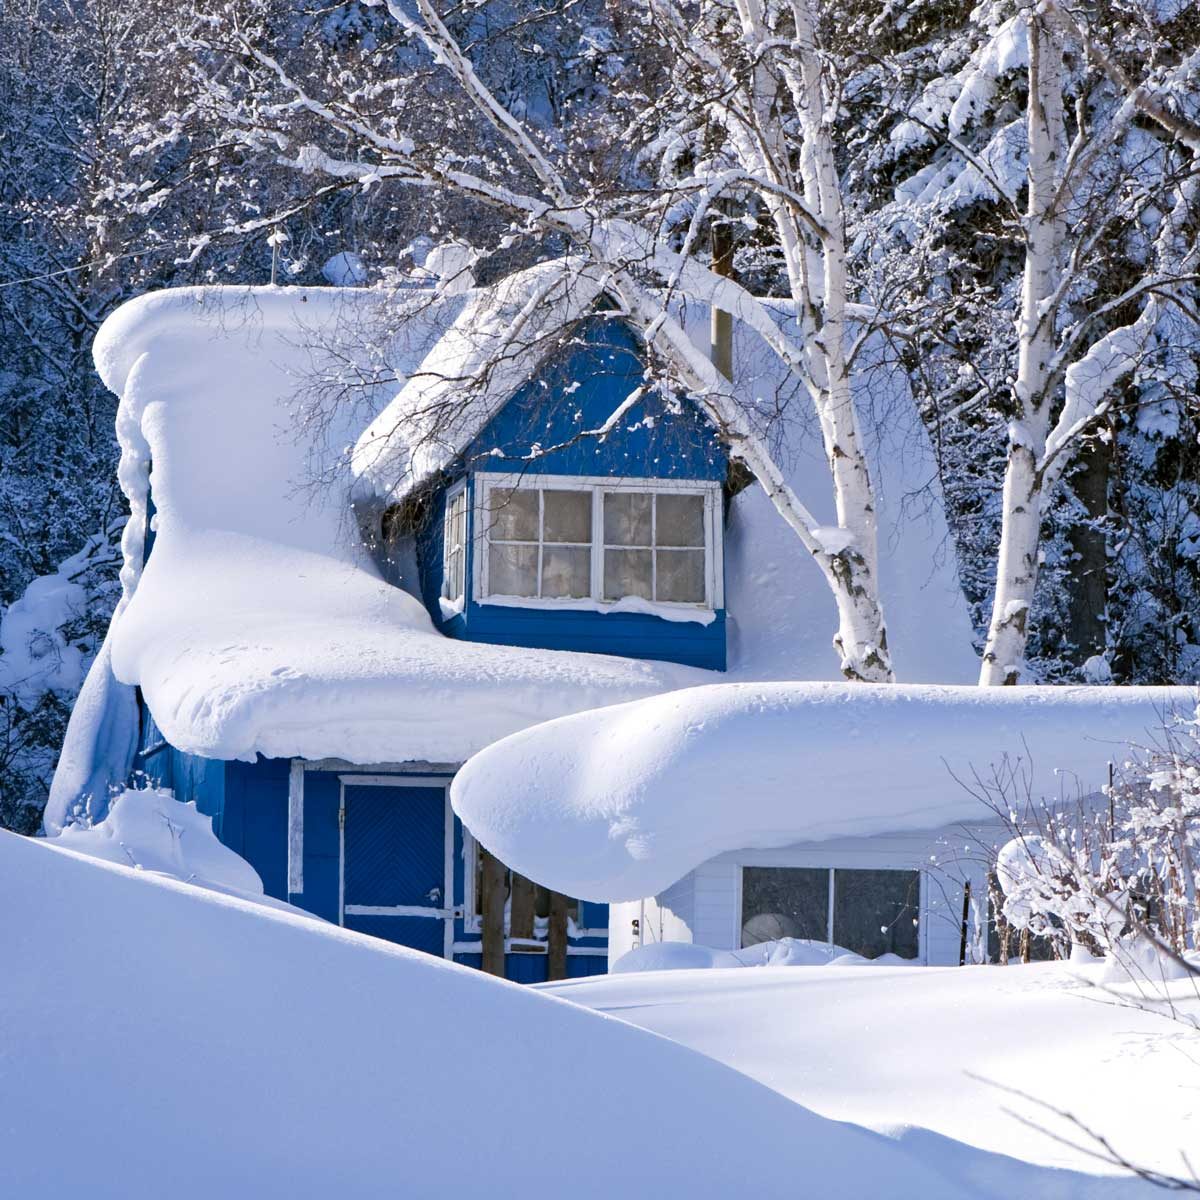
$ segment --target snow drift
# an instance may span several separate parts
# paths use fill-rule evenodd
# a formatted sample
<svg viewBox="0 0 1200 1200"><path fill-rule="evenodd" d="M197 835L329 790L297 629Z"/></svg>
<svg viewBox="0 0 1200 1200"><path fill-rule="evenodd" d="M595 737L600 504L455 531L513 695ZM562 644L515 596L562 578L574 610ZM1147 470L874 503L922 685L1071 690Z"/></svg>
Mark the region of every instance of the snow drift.
<svg viewBox="0 0 1200 1200"><path fill-rule="evenodd" d="M6 1194L21 1196L149 1197L168 1193L179 1200L282 1195L297 1200L405 1195L728 1197L844 1194L848 1178L865 1193L943 1200L1004 1195L951 1159L945 1175L879 1135L823 1119L726 1066L630 1025L443 961L293 915L0 832L0 1028L6 1032L0 1063L0 1160Z"/></svg>
<svg viewBox="0 0 1200 1200"><path fill-rule="evenodd" d="M628 901L656 894L717 853L742 848L767 848L834 837L936 829L957 822L986 820L989 812L951 773L966 779L1006 756L1028 763L1035 797L1096 791L1105 781L1106 762L1123 755L1129 742L1147 743L1169 713L1195 710L1196 693L1184 688L989 688L815 683L705 686L557 720L499 741L468 761L451 786L453 807L480 842L514 869L553 889L595 901Z"/></svg>
<svg viewBox="0 0 1200 1200"><path fill-rule="evenodd" d="M212 818L199 812L195 804L178 802L169 788L125 788L111 799L105 819L91 825L81 822L70 825L52 841L59 848L139 870L165 875L202 887L261 900L264 894L261 879L251 865L219 841L212 829Z"/></svg>

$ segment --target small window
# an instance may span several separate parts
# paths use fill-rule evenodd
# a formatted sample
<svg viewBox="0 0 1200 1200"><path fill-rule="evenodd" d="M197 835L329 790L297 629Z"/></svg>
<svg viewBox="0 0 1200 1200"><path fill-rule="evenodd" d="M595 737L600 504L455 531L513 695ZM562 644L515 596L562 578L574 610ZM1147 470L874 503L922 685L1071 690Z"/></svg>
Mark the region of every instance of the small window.
<svg viewBox="0 0 1200 1200"><path fill-rule="evenodd" d="M447 499L445 514L443 568L443 597L450 602L460 601L464 596L466 551L466 489L463 485Z"/></svg>
<svg viewBox="0 0 1200 1200"><path fill-rule="evenodd" d="M544 477L517 485L484 480L481 487L483 524L487 542L480 596L509 602L522 599L608 606L633 597L653 603L714 608L712 506L715 489L706 484L664 483L661 488L615 487L602 481Z"/></svg>
<svg viewBox="0 0 1200 1200"><path fill-rule="evenodd" d="M918 927L920 876L919 871L811 868L745 867L743 871L742 904L742 947L785 937L831 942L870 959L889 952L903 958L917 958L919 951Z"/></svg>

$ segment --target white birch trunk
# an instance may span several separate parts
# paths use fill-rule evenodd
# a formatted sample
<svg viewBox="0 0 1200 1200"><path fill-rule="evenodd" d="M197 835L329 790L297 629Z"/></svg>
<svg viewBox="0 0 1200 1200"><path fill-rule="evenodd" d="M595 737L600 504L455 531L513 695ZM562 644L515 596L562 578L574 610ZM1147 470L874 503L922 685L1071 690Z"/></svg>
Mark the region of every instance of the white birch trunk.
<svg viewBox="0 0 1200 1200"><path fill-rule="evenodd" d="M1049 428L1056 306L1053 302L1061 277L1065 228L1058 201L1060 170L1064 154L1063 88L1063 47L1060 29L1035 16L1029 26L1030 56L1027 116L1029 190L1026 223L1026 256L1019 323L1019 356L1014 398L1017 414L1010 426L1002 509L1002 527L993 604L980 676L981 685L1014 685L1020 680L1038 571L1039 535L1045 496L1041 465Z"/></svg>

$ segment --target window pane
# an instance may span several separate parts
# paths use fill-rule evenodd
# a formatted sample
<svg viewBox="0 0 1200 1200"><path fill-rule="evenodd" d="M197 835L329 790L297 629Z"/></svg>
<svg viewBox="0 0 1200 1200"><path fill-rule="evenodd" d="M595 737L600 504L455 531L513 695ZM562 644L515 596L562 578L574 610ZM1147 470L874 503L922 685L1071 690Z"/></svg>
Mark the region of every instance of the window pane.
<svg viewBox="0 0 1200 1200"><path fill-rule="evenodd" d="M657 600L687 603L703 603L705 599L705 552L701 550L668 550L657 552Z"/></svg>
<svg viewBox="0 0 1200 1200"><path fill-rule="evenodd" d="M529 489L492 488L488 494L489 520L489 535L496 540L538 541L538 491Z"/></svg>
<svg viewBox="0 0 1200 1200"><path fill-rule="evenodd" d="M757 867L745 867L743 872L742 915L742 947L784 937L804 938L825 942L827 938L829 887L829 871L825 869Z"/></svg>
<svg viewBox="0 0 1200 1200"><path fill-rule="evenodd" d="M538 551L536 546L491 544L489 548L489 594L496 595L529 597L537 595L537 567Z"/></svg>
<svg viewBox="0 0 1200 1200"><path fill-rule="evenodd" d="M542 585L542 597L585 597L590 595L590 548L577 548L547 545L543 548Z"/></svg>
<svg viewBox="0 0 1200 1200"><path fill-rule="evenodd" d="M615 600L627 596L637 596L650 599L652 595L652 571L651 550L606 550L604 556L605 561L604 576L604 599Z"/></svg>
<svg viewBox="0 0 1200 1200"><path fill-rule="evenodd" d="M604 498L604 532L606 544L620 546L650 546L652 536L652 510L653 496L649 493L618 492L606 494Z"/></svg>
<svg viewBox="0 0 1200 1200"><path fill-rule="evenodd" d="M544 516L543 539L547 542L562 542L591 543L592 492L553 490L546 490L543 494Z"/></svg>
<svg viewBox="0 0 1200 1200"><path fill-rule="evenodd" d="M701 547L705 546L704 529L704 496L693 494L663 493L657 496L656 544L660 546Z"/></svg>
<svg viewBox="0 0 1200 1200"><path fill-rule="evenodd" d="M890 952L905 958L916 958L918 954L918 934L919 872L898 870L840 870L835 871L835 891L833 941L869 959Z"/></svg>

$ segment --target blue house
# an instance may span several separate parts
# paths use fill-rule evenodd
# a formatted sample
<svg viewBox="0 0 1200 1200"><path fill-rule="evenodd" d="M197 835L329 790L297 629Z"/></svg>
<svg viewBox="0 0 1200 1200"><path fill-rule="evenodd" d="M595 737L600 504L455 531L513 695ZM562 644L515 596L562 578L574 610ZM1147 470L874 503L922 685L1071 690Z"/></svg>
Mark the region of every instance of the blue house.
<svg viewBox="0 0 1200 1200"><path fill-rule="evenodd" d="M462 763L500 739L551 719L721 679L836 679L833 603L816 569L759 487L738 488L719 435L691 400L646 386L645 354L634 331L606 308L602 281L560 260L462 294L429 285L390 295L363 289L195 288L145 295L113 313L95 339L97 369L119 398L120 481L133 513L124 539L123 597L73 713L44 821L53 834L82 806L102 814L112 787L148 777L211 816L217 836L256 868L268 894L352 929L526 982L605 971L609 952L699 926L660 898L621 907L611 939L609 906L555 894L490 856L451 810L448 786ZM892 628L936 632L896 640L905 679L960 681L974 668L969 622L951 561L932 553L947 533L881 512L881 554ZM792 485L819 516L829 497L823 454L794 416L785 429ZM786 387L743 329L735 346L736 387L770 411L787 411ZM877 452L887 497L909 495L919 428L898 431L903 453ZM904 884L912 865L881 843L870 862ZM851 860L810 848L802 869L848 871Z"/></svg>
<svg viewBox="0 0 1200 1200"><path fill-rule="evenodd" d="M560 345L543 341L548 308L465 415L457 409L432 431L439 444L434 468L361 471L303 498L303 484L314 477L312 439L291 435L321 356L355 347L382 303L376 295L327 289L200 289L144 297L114 314L97 339L96 358L104 378L122 398L123 478L144 543L126 545L128 562L142 561L88 687L107 690L109 713L96 761L167 787L211 816L219 838L256 867L267 893L355 930L527 982L605 970L608 907L556 896L489 859L450 809L447 786L464 758L494 738L541 719L703 680L726 667L723 532L728 461L715 432L690 403L643 388L644 356L632 330L595 309L596 292L573 296L571 335ZM410 382L386 400L371 429L393 423L389 453L428 425L430 383L465 387L446 354L466 334L475 353L495 353L487 328L509 329L511 293L480 291L461 298L426 292L401 298L398 352ZM114 755L114 709L137 695L136 747ZM331 416L345 445L361 415L338 405ZM334 351L320 342L336 330Z"/></svg>

